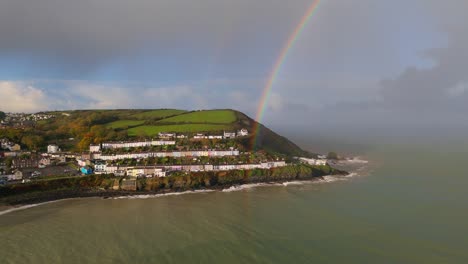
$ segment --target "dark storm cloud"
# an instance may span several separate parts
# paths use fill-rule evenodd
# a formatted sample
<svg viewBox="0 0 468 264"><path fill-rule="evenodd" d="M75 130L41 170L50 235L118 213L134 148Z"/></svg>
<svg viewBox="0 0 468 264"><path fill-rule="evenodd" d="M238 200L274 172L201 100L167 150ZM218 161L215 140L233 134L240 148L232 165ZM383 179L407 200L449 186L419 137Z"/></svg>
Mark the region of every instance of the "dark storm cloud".
<svg viewBox="0 0 468 264"><path fill-rule="evenodd" d="M231 1L207 0L192 1L178 0L87 0L73 1L51 0L2 0L0 4L0 56L13 55L25 56L33 62L47 62L47 66L68 67L77 71L93 70L116 59L148 53L158 56L181 53L188 49L206 55L216 56L217 49L230 48L233 59L244 52L251 55L257 44L255 40L269 36L272 31L289 29L295 17L299 16L308 1L302 0L285 5L283 1L249 1L245 0Z"/></svg>
<svg viewBox="0 0 468 264"><path fill-rule="evenodd" d="M404 108L406 112L418 113L426 118L432 116L432 122L466 123L468 119L465 114L468 109L468 36L466 29L467 25L464 12L468 7L468 1L446 1L442 2L427 2L433 17L438 23L440 30L446 34L447 40L446 47L429 50L425 55L435 63L433 67L420 69L414 68L409 68L396 78L382 82L382 96L385 107L397 109Z"/></svg>
<svg viewBox="0 0 468 264"><path fill-rule="evenodd" d="M78 1L56 0L1 0L0 8L0 66L11 65L12 70L17 69L17 78L8 79L7 69L2 69L4 82L0 82L3 104L15 110L21 110L21 106L9 103L11 99L27 95L29 106L26 111L60 108L171 107L194 108L237 108L254 116L258 108L258 100L268 74L288 36L311 1L307 0L284 1L276 0L157 0L82 0ZM318 11L313 17L289 55L273 88L263 121L271 125L316 127L331 124L358 124L362 126L389 123L393 125L417 123L436 124L467 123L465 114L468 109L468 42L466 15L468 1L403 0L393 1L357 0L323 0ZM133 77L123 81L117 79L127 74ZM158 80L169 75L173 78L166 82ZM30 81L37 78L51 82ZM79 78L80 82L62 80ZM30 71L38 74L27 75L28 67Z"/></svg>

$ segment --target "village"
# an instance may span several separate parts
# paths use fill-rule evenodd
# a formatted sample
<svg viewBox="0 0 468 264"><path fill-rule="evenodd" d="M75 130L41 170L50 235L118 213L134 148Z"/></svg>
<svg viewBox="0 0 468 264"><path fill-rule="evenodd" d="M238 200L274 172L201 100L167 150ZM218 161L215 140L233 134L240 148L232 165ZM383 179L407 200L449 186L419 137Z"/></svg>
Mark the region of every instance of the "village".
<svg viewBox="0 0 468 264"><path fill-rule="evenodd" d="M22 150L20 145L7 139L1 139L0 164L0 184L26 182L60 176L78 176L96 174L111 174L115 176L133 178L166 177L176 173L185 173L205 171L218 171L268 169L282 167L288 165L284 157L272 155L265 152L253 152L242 149L236 140L249 137L249 132L246 128L235 131L228 131L218 134L195 133L191 134L159 133L157 138L137 141L113 142L103 142L99 144L91 144L85 153L75 153L63 151L56 143L48 145L46 153L40 153ZM315 159L297 158L298 162L306 163L312 165L326 165L327 161L325 156Z"/></svg>

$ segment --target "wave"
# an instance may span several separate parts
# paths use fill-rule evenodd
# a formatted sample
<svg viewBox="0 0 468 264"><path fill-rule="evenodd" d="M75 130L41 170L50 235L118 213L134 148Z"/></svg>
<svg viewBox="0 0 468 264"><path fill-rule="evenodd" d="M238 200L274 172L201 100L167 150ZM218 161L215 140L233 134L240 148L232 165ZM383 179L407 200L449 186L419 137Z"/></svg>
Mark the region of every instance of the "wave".
<svg viewBox="0 0 468 264"><path fill-rule="evenodd" d="M266 183L258 183L254 184L248 184L238 185L232 186L226 189L223 189L222 192L232 192L237 191L246 190L258 187L262 187L269 186L277 185L278 184L270 183L272 184Z"/></svg>
<svg viewBox="0 0 468 264"><path fill-rule="evenodd" d="M45 202L41 203L26 205L17 207L13 207L13 208L1 211L0 212L0 216L8 214L14 212L19 211L36 207L44 205L61 201L67 200L69 199L61 199L63 200L58 200Z"/></svg>
<svg viewBox="0 0 468 264"><path fill-rule="evenodd" d="M187 194L192 194L205 193L214 192L217 190L196 190L192 191L176 192L175 192L160 194L151 194L135 195L121 196L109 198L112 199L148 199L161 197L170 196L175 196Z"/></svg>
<svg viewBox="0 0 468 264"><path fill-rule="evenodd" d="M354 172L348 175L344 176L323 176L322 179L315 179L303 181L292 181L280 183L263 183L247 184L232 186L220 191L225 193L248 190L255 188L262 187L283 186L283 187L304 185L309 184L314 184L329 183L349 180L350 178L361 175L355 172ZM132 195L112 197L108 199L149 199L170 196L175 196L189 194L201 194L205 193L216 192L220 190L194 190L195 191L173 192L161 194L152 194ZM42 203L33 204L16 207L2 211L0 211L0 216L14 212L52 203L66 200L77 199L81 198L68 198L70 199L65 199L50 201Z"/></svg>
<svg viewBox="0 0 468 264"><path fill-rule="evenodd" d="M348 159L341 162L355 164L367 164L370 162L367 160L363 159L359 157L353 157L352 159Z"/></svg>
<svg viewBox="0 0 468 264"><path fill-rule="evenodd" d="M359 176L357 173L350 173L349 175L343 176L334 176L330 175L322 177L322 179L315 179L303 181L292 181L280 183L263 183L251 184L247 184L232 186L228 188L222 190L222 192L231 192L247 190L259 187L284 186L282 187L295 186L310 184L318 184L335 182L342 181L346 181L353 177Z"/></svg>

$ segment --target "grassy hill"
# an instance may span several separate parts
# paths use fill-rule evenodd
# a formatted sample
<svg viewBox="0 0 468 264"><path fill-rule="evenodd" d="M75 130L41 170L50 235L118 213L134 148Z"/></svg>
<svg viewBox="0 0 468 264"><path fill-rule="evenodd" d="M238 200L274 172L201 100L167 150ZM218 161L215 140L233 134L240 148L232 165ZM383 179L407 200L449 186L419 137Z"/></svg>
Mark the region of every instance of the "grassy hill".
<svg viewBox="0 0 468 264"><path fill-rule="evenodd" d="M218 133L225 131L236 131L245 127L249 132L251 136L238 139L246 149L254 149L280 153L290 156L310 156L311 154L305 151L286 138L279 135L240 112L228 109L193 111L189 111L174 109L128 110L122 109L120 110L87 110L52 112L57 118L38 123L35 128L22 131L6 130L0 132L0 137L5 136L11 138L16 141L31 145L30 148L36 147L44 149L48 143L57 143L64 144L76 150L85 150L90 144L113 140L126 140L137 137L152 137L161 132L173 132L191 134L199 132Z"/></svg>
<svg viewBox="0 0 468 264"><path fill-rule="evenodd" d="M209 110L205 111L199 111L186 113L175 116L168 118L163 119L158 123L208 123L231 124L237 120L236 113L231 110Z"/></svg>

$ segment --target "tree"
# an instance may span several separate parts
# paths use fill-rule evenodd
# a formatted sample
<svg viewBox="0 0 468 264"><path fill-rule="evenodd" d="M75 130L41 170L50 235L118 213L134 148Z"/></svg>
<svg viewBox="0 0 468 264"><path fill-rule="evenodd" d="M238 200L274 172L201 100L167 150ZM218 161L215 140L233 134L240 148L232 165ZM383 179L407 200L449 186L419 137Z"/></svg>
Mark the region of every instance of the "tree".
<svg viewBox="0 0 468 264"><path fill-rule="evenodd" d="M44 141L43 137L35 135L26 135L21 139L21 143L26 146L29 150L38 150L43 144L44 146Z"/></svg>
<svg viewBox="0 0 468 264"><path fill-rule="evenodd" d="M6 115L4 112L0 111L0 120L1 120L5 119Z"/></svg>

